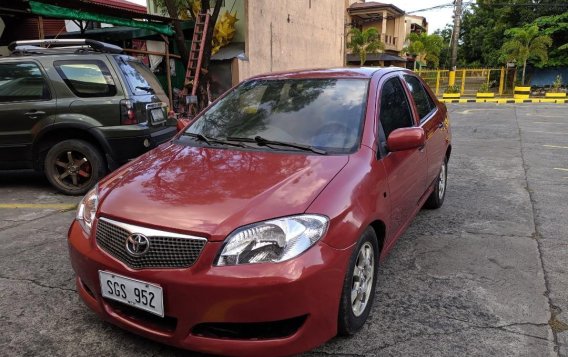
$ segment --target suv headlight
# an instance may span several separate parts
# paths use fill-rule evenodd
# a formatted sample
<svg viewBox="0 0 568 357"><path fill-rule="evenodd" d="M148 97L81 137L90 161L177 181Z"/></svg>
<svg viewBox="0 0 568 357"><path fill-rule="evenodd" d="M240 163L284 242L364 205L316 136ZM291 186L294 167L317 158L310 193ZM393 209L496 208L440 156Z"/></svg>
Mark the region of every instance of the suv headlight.
<svg viewBox="0 0 568 357"><path fill-rule="evenodd" d="M98 185L97 185L87 193L83 198L79 204L76 217L77 220L87 235L89 237L91 230L95 217L96 212L98 207Z"/></svg>
<svg viewBox="0 0 568 357"><path fill-rule="evenodd" d="M233 232L227 239L222 251L214 264L220 266L270 262L274 263L284 261L296 257L305 251L323 237L327 230L329 222L328 217L317 215L308 214L269 220L242 227Z"/></svg>

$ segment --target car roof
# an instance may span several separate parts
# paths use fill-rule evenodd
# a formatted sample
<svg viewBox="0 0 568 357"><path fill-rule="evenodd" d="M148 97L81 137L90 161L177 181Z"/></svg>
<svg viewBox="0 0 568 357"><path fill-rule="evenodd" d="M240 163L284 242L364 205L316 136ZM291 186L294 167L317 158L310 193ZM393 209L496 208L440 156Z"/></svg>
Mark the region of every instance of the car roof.
<svg viewBox="0 0 568 357"><path fill-rule="evenodd" d="M388 73L401 70L408 71L404 68L398 67L346 67L342 68L314 69L291 71L276 72L264 74L251 77L251 79L293 79L316 78L352 78L369 79L376 74L382 75Z"/></svg>

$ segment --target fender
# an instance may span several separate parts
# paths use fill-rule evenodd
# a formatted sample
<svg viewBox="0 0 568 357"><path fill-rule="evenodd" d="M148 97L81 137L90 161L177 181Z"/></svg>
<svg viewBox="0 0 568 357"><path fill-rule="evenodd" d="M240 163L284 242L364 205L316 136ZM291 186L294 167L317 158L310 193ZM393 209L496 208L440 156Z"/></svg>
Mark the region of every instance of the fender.
<svg viewBox="0 0 568 357"><path fill-rule="evenodd" d="M102 148L103 152L107 159L107 163L110 169L116 167L115 153L103 134L98 128L101 124L94 119L81 115L82 118L78 120L77 116L74 115L74 120L70 120L64 121L58 120L51 125L42 127L38 133L35 133L32 152L35 159L39 153L40 147L39 145L44 138L55 132L63 132L69 130L73 130L82 131L87 136L95 140L98 145Z"/></svg>
<svg viewBox="0 0 568 357"><path fill-rule="evenodd" d="M346 249L353 246L368 226L372 226L374 222L380 221L388 227L388 220L390 209L390 197L383 196L383 191L387 189L386 176L384 170L380 170L383 164L375 159L375 152L366 146L362 146L358 152L350 156L348 163L324 189L307 209L306 213L324 214L330 217L337 217L330 223L335 228L328 230L334 232L333 236L327 235L322 239L328 245L337 249ZM387 237L379 237L386 246ZM357 172L352 171L354 167L363 168ZM369 187L373 187L372 191L361 191ZM362 182L369 182L363 185ZM374 170L373 165L377 166Z"/></svg>

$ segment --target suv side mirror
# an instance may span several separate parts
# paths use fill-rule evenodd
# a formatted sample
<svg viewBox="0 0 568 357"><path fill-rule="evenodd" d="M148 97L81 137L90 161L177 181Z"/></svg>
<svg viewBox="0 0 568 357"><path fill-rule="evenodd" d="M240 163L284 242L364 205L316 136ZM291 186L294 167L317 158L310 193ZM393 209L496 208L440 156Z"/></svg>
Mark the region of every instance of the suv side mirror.
<svg viewBox="0 0 568 357"><path fill-rule="evenodd" d="M387 139L387 149L392 152L408 150L421 147L425 145L425 134L423 129L418 127L411 127L409 128L400 128L395 130L391 132Z"/></svg>

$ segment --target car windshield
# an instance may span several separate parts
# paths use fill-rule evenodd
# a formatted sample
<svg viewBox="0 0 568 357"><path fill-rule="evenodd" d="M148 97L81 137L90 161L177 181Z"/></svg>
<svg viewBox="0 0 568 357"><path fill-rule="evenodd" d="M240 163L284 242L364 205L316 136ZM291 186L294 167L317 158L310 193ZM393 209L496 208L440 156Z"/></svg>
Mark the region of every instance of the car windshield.
<svg viewBox="0 0 568 357"><path fill-rule="evenodd" d="M367 95L368 80L362 79L285 79L281 80L254 80L243 83L223 98L203 114L187 129L187 133L200 134L208 138L225 139L252 139L259 137L267 140L298 144L321 149L331 153L347 153L355 151L359 144ZM261 146L268 151L275 146Z"/></svg>

